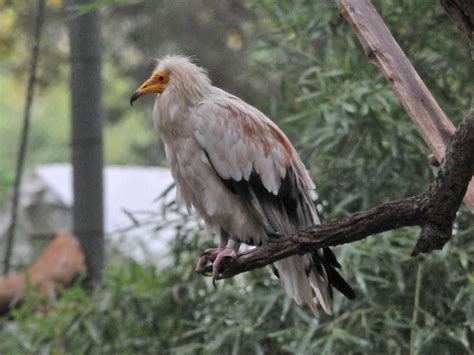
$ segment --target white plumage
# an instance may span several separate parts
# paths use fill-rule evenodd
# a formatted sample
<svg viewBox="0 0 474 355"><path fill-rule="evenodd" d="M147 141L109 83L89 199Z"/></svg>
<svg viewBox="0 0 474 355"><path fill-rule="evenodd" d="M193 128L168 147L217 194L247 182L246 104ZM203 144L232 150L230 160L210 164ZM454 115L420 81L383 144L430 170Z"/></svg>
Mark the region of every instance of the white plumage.
<svg viewBox="0 0 474 355"><path fill-rule="evenodd" d="M221 247L214 253L221 254L229 238L235 241L259 245L265 243L275 234L288 234L320 222L311 195L315 187L297 153L283 132L263 113L240 99L218 88L212 86L204 70L194 64L187 58L179 56L169 56L160 60L152 76L132 96L131 102L144 93L158 93L153 112L153 118L164 142L166 154L172 173L177 185L178 197L183 200L190 211L193 207L203 219L209 233L221 236ZM331 313L330 298L330 283L349 297L353 298L353 291L334 269L340 266L328 248L301 256L293 256L275 263L276 272L287 294L299 304L306 302L316 316L318 312L313 295L313 289L325 312Z"/></svg>

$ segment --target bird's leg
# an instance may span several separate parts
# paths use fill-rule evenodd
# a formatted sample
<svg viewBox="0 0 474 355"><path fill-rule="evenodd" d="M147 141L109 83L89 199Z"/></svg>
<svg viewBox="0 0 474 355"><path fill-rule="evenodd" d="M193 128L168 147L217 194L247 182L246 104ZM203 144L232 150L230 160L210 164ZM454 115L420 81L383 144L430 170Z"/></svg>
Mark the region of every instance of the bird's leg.
<svg viewBox="0 0 474 355"><path fill-rule="evenodd" d="M232 239L229 239L225 248L225 249L219 252L218 253L213 263L213 283L215 287L215 282L219 274L219 270L220 266L221 263L224 258L236 258L238 250L240 246L240 242L238 242Z"/></svg>
<svg viewBox="0 0 474 355"><path fill-rule="evenodd" d="M213 264L217 257L220 252L224 251L229 240L228 235L223 229L220 233L220 244L218 248L214 248L206 249L201 255L199 260L195 271L198 273L203 273L207 267Z"/></svg>

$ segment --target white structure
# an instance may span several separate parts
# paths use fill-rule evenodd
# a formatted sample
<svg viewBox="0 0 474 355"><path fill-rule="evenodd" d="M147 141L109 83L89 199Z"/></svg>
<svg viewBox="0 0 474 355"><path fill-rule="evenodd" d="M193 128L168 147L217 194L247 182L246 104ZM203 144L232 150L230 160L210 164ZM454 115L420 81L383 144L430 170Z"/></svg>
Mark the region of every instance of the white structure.
<svg viewBox="0 0 474 355"><path fill-rule="evenodd" d="M170 171L166 168L133 166L107 166L104 170L104 192L105 226L106 237L112 249L116 247L139 262L151 261L156 264L165 264L169 241L173 236L173 230L165 228L159 232L154 231L159 223L163 204L171 201L175 196L174 190L161 199L157 199L172 186L173 182ZM73 198L72 183L72 170L70 164L50 164L37 166L23 181L19 209L19 226L25 235L49 235L58 230L71 231ZM8 227L10 217L8 205L0 212L0 239L3 239ZM15 246L15 250L23 255L28 248L24 245ZM161 222L166 225L166 221Z"/></svg>

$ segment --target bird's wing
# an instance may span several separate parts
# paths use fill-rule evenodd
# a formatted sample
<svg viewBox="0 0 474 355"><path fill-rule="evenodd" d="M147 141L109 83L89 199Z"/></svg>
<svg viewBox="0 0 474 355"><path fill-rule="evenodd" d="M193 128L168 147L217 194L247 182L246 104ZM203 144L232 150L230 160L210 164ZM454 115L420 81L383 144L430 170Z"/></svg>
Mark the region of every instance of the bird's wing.
<svg viewBox="0 0 474 355"><path fill-rule="evenodd" d="M195 137L205 152L210 164L229 190L240 196L257 218L263 222L269 234L276 233L287 234L319 222L314 205L309 194L314 189L314 185L295 150L287 138L276 125L261 112L237 98L231 95L223 97L217 97L199 104L193 115L196 126Z"/></svg>
<svg viewBox="0 0 474 355"><path fill-rule="evenodd" d="M227 188L233 193L239 196L256 218L263 223L269 238L276 234L291 234L303 228L320 223L311 196L314 185L298 155L287 138L276 125L261 112L233 96L221 95L200 103L192 115L195 125L195 137L205 153L206 159ZM353 291L350 287L335 270L339 265L329 247L301 256L292 256L274 263L274 271L280 278L286 292L300 305L304 300L317 315L317 310L313 302L311 287L315 290L317 297L327 313L331 313L330 298L330 285L334 286L349 298L353 298ZM255 244L265 241L255 236Z"/></svg>

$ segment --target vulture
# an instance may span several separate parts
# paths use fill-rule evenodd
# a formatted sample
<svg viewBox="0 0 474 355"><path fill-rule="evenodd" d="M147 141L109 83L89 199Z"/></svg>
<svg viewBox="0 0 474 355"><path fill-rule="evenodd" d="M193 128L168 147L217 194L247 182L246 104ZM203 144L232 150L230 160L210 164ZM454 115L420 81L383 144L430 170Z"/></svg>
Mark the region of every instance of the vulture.
<svg viewBox="0 0 474 355"><path fill-rule="evenodd" d="M235 96L212 85L206 71L187 57L174 55L161 58L152 74L130 97L131 104L142 95L157 94L153 110L153 119L164 143L166 155L177 189L177 200L184 202L189 210L194 209L203 221L209 235L218 235L220 239L219 247L206 250L199 260L197 270L202 270L206 264L211 263L214 280L219 274L219 265L225 257L236 258L240 243L259 246L283 235L289 235L310 226L320 223L314 201L315 185L296 151L284 133L262 112ZM287 295L295 300L298 305L306 303L315 316L319 315L318 302L327 314L331 314L332 286L350 299L354 298L354 291L336 270L340 265L330 248L323 248L300 255L296 255L274 262L272 268Z"/></svg>

